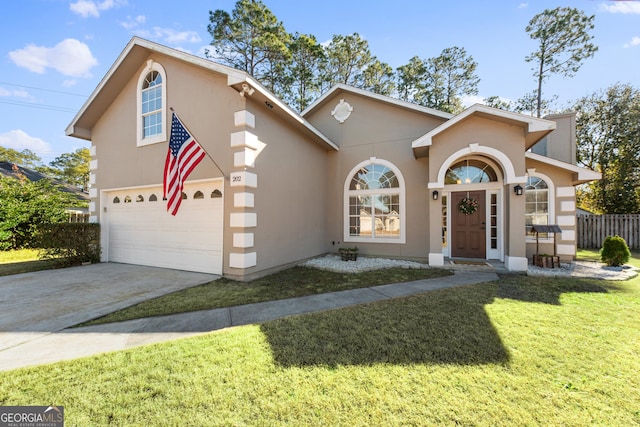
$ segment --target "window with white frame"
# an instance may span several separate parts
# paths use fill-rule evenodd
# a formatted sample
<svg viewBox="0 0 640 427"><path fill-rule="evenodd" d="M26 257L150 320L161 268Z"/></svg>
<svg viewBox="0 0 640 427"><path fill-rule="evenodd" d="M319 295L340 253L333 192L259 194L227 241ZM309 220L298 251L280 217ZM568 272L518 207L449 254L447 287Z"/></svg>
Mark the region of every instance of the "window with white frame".
<svg viewBox="0 0 640 427"><path fill-rule="evenodd" d="M533 225L548 225L550 222L551 207L550 198L550 186L548 182L541 177L535 176L528 176L525 190L525 222L528 238L534 238L536 234L531 231ZM539 238L548 238L546 233L540 233Z"/></svg>
<svg viewBox="0 0 640 427"><path fill-rule="evenodd" d="M493 182L497 181L498 178L496 173L492 166L482 160L470 158L460 161L452 165L447 171L445 178L445 184L471 184Z"/></svg>
<svg viewBox="0 0 640 427"><path fill-rule="evenodd" d="M348 176L345 185L345 206L346 210L345 241L405 243L404 181L399 171L392 163L379 159L371 159L356 166Z"/></svg>
<svg viewBox="0 0 640 427"><path fill-rule="evenodd" d="M146 68L141 74L139 79L137 103L138 121L138 146L152 144L166 141L166 125L165 121L166 113L166 81L164 69L161 65L152 61L149 61Z"/></svg>

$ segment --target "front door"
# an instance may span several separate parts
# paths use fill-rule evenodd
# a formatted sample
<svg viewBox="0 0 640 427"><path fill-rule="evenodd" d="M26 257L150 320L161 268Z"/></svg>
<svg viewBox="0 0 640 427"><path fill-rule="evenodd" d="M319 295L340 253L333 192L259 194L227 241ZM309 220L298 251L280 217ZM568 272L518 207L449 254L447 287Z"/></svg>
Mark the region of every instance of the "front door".
<svg viewBox="0 0 640 427"><path fill-rule="evenodd" d="M485 197L485 190L475 191L453 192L451 195L451 215L452 257L469 258L479 258L486 259L486 220ZM461 212L459 205L464 198L474 199L477 203L477 209L472 213L467 213Z"/></svg>

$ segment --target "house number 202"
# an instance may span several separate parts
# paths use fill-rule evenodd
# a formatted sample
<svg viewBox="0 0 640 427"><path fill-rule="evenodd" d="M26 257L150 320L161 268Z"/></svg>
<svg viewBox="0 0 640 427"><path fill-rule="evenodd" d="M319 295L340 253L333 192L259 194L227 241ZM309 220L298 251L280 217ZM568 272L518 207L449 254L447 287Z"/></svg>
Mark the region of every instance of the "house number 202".
<svg viewBox="0 0 640 427"><path fill-rule="evenodd" d="M242 182L242 176L240 175L234 175L236 176L232 176L232 182L237 183Z"/></svg>

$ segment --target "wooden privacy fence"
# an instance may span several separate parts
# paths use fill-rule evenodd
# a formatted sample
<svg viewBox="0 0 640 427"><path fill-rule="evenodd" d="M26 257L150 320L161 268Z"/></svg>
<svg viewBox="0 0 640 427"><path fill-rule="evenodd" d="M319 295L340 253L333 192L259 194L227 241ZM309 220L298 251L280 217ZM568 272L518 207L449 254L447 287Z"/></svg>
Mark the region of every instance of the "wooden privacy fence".
<svg viewBox="0 0 640 427"><path fill-rule="evenodd" d="M617 235L625 239L630 249L640 249L640 214L622 214L620 215L577 215L577 246L580 248L601 248L604 240L608 236L612 236Z"/></svg>

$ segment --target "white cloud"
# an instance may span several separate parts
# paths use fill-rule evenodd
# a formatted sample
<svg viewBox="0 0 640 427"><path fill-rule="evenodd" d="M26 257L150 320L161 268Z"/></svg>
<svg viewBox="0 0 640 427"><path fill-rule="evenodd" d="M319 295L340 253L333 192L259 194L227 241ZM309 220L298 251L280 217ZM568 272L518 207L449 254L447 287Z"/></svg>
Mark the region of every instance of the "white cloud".
<svg viewBox="0 0 640 427"><path fill-rule="evenodd" d="M624 47L627 48L640 45L640 37L636 36L632 38L632 39L630 42L625 44Z"/></svg>
<svg viewBox="0 0 640 427"><path fill-rule="evenodd" d="M154 33L156 37L161 39L170 44L191 43L197 43L201 42L200 36L194 31L177 31L170 28L166 28L154 27Z"/></svg>
<svg viewBox="0 0 640 427"><path fill-rule="evenodd" d="M518 9L523 9L528 7L528 3L524 2L523 2L518 5Z"/></svg>
<svg viewBox="0 0 640 427"><path fill-rule="evenodd" d="M34 152L39 156L48 155L52 152L52 147L48 143L41 139L36 137L32 137L22 130L18 129L1 134L0 135L0 146L7 148L11 148L20 151L28 149Z"/></svg>
<svg viewBox="0 0 640 427"><path fill-rule="evenodd" d="M142 15L138 15L140 16L133 18L131 16L127 16L127 20L125 21L120 23L120 25L124 28L128 30L132 30L145 23L146 21L146 16Z"/></svg>
<svg viewBox="0 0 640 427"><path fill-rule="evenodd" d="M96 18L100 16L100 12L108 10L118 6L126 4L126 0L104 0L100 2L97 2L93 0L79 0L74 3L70 3L69 7L71 11L85 18L91 16Z"/></svg>
<svg viewBox="0 0 640 427"><path fill-rule="evenodd" d="M640 2L634 1L611 1L613 2L601 3L599 6L599 10L606 12L612 13L633 14L640 14Z"/></svg>
<svg viewBox="0 0 640 427"><path fill-rule="evenodd" d="M66 76L77 77L91 77L90 69L98 64L87 45L75 39L66 39L51 48L42 46L28 45L24 48L9 52L10 59L17 65L36 73L43 74L47 68L52 68Z"/></svg>
<svg viewBox="0 0 640 427"><path fill-rule="evenodd" d="M77 80L73 79L68 79L63 82L63 86L68 88L71 87L75 86L77 84Z"/></svg>
<svg viewBox="0 0 640 427"><path fill-rule="evenodd" d="M27 91L23 90L10 90L3 87L0 87L0 97L10 97L25 98L29 98L29 94Z"/></svg>
<svg viewBox="0 0 640 427"><path fill-rule="evenodd" d="M467 108L477 103L482 104L484 104L484 98L480 96L476 95L464 95L461 99L461 101L464 107Z"/></svg>

